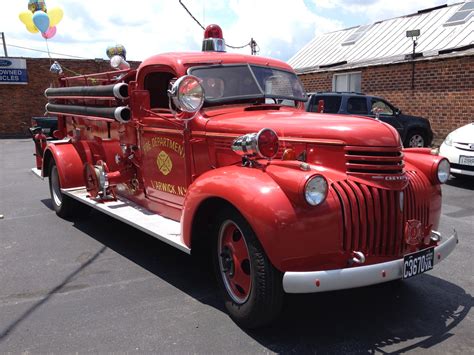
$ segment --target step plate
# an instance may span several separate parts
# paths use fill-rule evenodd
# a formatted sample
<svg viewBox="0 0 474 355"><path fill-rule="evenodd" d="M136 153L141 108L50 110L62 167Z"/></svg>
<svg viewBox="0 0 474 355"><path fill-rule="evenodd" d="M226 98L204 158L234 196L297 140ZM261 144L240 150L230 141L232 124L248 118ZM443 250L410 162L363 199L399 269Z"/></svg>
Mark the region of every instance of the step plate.
<svg viewBox="0 0 474 355"><path fill-rule="evenodd" d="M181 227L180 223L155 214L133 202L122 197L118 197L118 201L112 201L103 203L87 197L89 192L84 188L74 188L72 189L62 189L63 194L75 199L130 225L156 238L181 250L189 254L191 250L182 242L181 233Z"/></svg>
<svg viewBox="0 0 474 355"><path fill-rule="evenodd" d="M44 180L43 176L42 175L42 171L39 169L35 168L31 168L31 171L34 175L42 180Z"/></svg>

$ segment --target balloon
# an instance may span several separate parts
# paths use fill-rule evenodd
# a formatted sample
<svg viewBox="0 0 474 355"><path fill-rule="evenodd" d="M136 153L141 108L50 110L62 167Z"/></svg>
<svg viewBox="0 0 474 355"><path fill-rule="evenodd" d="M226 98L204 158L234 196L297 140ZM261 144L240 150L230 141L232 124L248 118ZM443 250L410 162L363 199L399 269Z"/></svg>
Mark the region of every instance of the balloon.
<svg viewBox="0 0 474 355"><path fill-rule="evenodd" d="M49 39L55 36L57 30L55 26L52 27L51 27L44 33L42 33L43 38L48 39Z"/></svg>
<svg viewBox="0 0 474 355"><path fill-rule="evenodd" d="M59 75L63 73L62 67L60 65L57 61L54 61L50 68L50 72L54 73Z"/></svg>
<svg viewBox="0 0 474 355"><path fill-rule="evenodd" d="M116 44L115 46L111 46L107 47L106 52L107 56L111 59L113 56L118 55L126 59L126 50L124 46L120 44Z"/></svg>
<svg viewBox="0 0 474 355"><path fill-rule="evenodd" d="M26 25L26 26L33 25L32 15L33 17L33 15L31 11L24 11L20 13L19 16L20 21Z"/></svg>
<svg viewBox="0 0 474 355"><path fill-rule="evenodd" d="M40 11L47 12L47 8L44 0L29 0L28 7L29 10L33 13L37 12L35 11Z"/></svg>
<svg viewBox="0 0 474 355"><path fill-rule="evenodd" d="M50 27L53 27L57 25L62 19L64 14L62 9L58 7L54 7L47 11L49 12L47 13L50 20Z"/></svg>
<svg viewBox="0 0 474 355"><path fill-rule="evenodd" d="M33 15L33 22L37 28L40 32L44 33L48 30L50 23L49 17L48 16L45 12L41 11L36 11Z"/></svg>
<svg viewBox="0 0 474 355"><path fill-rule="evenodd" d="M39 31L34 24L35 23L31 23L31 24L29 27L27 24L26 28L29 32L35 34L33 33L38 33Z"/></svg>

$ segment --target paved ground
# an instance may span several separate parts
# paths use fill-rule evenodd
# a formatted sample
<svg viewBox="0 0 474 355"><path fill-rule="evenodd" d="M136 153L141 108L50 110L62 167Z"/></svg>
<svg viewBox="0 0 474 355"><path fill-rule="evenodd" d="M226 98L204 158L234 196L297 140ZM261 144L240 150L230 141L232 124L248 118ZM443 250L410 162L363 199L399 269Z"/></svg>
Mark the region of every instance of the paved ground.
<svg viewBox="0 0 474 355"><path fill-rule="evenodd" d="M0 214L6 216L0 222L0 352L46 352L153 351L170 353L239 353L272 352L371 353L375 352L474 353L474 321L472 312L474 287L474 182L461 183L453 179L445 188L441 232L448 233L455 226L462 240L456 251L436 270L403 283L401 287L386 285L316 295L288 297L282 316L273 326L263 330L249 332L239 328L231 321L223 310L211 276L190 257L138 231L99 213L93 213L88 220L72 222L60 219L52 212L47 185L31 174L33 144L28 140L0 140Z"/></svg>

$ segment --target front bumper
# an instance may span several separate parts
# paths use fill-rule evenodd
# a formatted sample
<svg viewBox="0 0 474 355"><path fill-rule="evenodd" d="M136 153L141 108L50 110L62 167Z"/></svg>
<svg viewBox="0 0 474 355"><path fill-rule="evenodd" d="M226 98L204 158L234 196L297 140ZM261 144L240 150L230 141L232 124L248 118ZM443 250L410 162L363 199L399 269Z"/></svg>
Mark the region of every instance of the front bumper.
<svg viewBox="0 0 474 355"><path fill-rule="evenodd" d="M283 278L283 287L285 292L290 293L312 293L329 291L353 288L372 285L403 278L402 276L404 258L395 260L371 265L332 270L301 272L285 272ZM457 232L455 231L446 241L434 248L434 265L438 264L448 256L454 249L458 242Z"/></svg>

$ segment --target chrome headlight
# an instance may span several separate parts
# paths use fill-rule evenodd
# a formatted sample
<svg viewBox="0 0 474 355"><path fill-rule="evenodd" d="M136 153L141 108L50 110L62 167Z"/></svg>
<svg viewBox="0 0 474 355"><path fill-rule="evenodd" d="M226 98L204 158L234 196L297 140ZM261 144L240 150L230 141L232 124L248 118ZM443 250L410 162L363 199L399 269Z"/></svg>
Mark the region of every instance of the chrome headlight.
<svg viewBox="0 0 474 355"><path fill-rule="evenodd" d="M319 175L315 175L306 182L304 190L304 194L306 202L312 206L316 206L324 202L327 196L328 190L328 185L327 181L323 176Z"/></svg>
<svg viewBox="0 0 474 355"><path fill-rule="evenodd" d="M445 183L448 181L450 174L450 164L448 160L447 159L443 159L438 163L437 177L440 183Z"/></svg>
<svg viewBox="0 0 474 355"><path fill-rule="evenodd" d="M444 143L445 144L448 146L452 146L453 142L452 135L451 133L449 134L447 134L449 135L445 138Z"/></svg>
<svg viewBox="0 0 474 355"><path fill-rule="evenodd" d="M172 88L168 91L169 95L172 100L174 104L179 110L190 113L194 113L200 110L204 102L204 90L198 78L190 75L187 75L180 78L173 84Z"/></svg>

